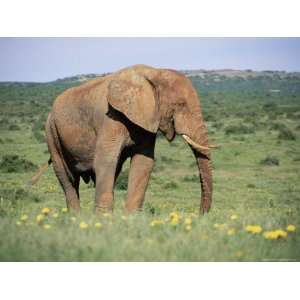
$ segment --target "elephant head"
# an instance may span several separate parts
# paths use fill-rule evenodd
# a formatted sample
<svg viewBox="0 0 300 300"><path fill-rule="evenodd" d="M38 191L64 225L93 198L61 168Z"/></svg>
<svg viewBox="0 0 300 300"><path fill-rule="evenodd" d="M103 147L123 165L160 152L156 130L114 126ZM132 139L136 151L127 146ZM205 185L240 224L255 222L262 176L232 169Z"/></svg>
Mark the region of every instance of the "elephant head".
<svg viewBox="0 0 300 300"><path fill-rule="evenodd" d="M177 134L181 135L193 151L198 167L202 193L200 209L202 213L209 211L212 199L212 173L210 149L207 131L202 115L200 103L197 92L193 87L191 81L181 73L172 70L162 69L157 69L142 65L136 66L119 71L110 83L109 87L108 100L112 107L125 114L128 119L146 130L155 133L159 130L163 133L167 140L171 142Z"/></svg>

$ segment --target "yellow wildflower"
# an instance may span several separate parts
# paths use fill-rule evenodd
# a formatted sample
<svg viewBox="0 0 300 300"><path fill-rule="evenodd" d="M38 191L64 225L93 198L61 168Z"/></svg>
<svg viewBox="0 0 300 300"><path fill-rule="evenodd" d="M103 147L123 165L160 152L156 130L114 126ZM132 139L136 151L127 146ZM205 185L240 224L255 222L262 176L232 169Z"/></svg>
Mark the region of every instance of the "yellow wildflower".
<svg viewBox="0 0 300 300"><path fill-rule="evenodd" d="M176 212L172 212L172 214L171 212L169 216L170 218L170 224L176 226L179 222L180 217L178 213Z"/></svg>
<svg viewBox="0 0 300 300"><path fill-rule="evenodd" d="M125 221L126 219L127 221L128 217L124 215L123 216L122 214L121 219Z"/></svg>
<svg viewBox="0 0 300 300"><path fill-rule="evenodd" d="M53 218L58 218L59 216L59 214L57 213L53 213L52 217L53 215Z"/></svg>
<svg viewBox="0 0 300 300"><path fill-rule="evenodd" d="M284 231L279 229L280 230L271 231L267 231L264 233L264 237L267 239L277 239L281 237L286 237L287 235L288 234Z"/></svg>
<svg viewBox="0 0 300 300"><path fill-rule="evenodd" d="M225 224L220 224L216 223L215 225L214 223L214 228L221 230L224 230L227 225Z"/></svg>
<svg viewBox="0 0 300 300"><path fill-rule="evenodd" d="M46 230L50 229L51 227L52 226L48 224L44 224L46 225L43 225L43 228Z"/></svg>
<svg viewBox="0 0 300 300"><path fill-rule="evenodd" d="M231 229L228 229L227 233L230 237L231 236L235 234L235 229L234 228L229 228Z"/></svg>
<svg viewBox="0 0 300 300"><path fill-rule="evenodd" d="M46 207L42 209L41 213L46 215L49 214L50 210L48 207Z"/></svg>
<svg viewBox="0 0 300 300"><path fill-rule="evenodd" d="M245 227L245 230L250 233L261 233L262 231L262 230L261 226L257 225L249 225Z"/></svg>
<svg viewBox="0 0 300 300"><path fill-rule="evenodd" d="M235 220L239 217L235 214L234 214L230 216L231 221L232 220Z"/></svg>
<svg viewBox="0 0 300 300"><path fill-rule="evenodd" d="M151 220L150 227L154 227L159 225L163 225L164 223L164 221L162 220L153 220L152 222Z"/></svg>
<svg viewBox="0 0 300 300"><path fill-rule="evenodd" d="M75 217L71 217L70 219L74 224L76 222L76 218Z"/></svg>
<svg viewBox="0 0 300 300"><path fill-rule="evenodd" d="M239 250L239 252L238 250L235 254L235 256L239 258L243 256L243 252Z"/></svg>
<svg viewBox="0 0 300 300"><path fill-rule="evenodd" d="M16 221L16 225L20 226L21 225L23 224L19 221Z"/></svg>
<svg viewBox="0 0 300 300"><path fill-rule="evenodd" d="M28 215L27 214L23 214L20 219L20 220L24 222L28 220Z"/></svg>
<svg viewBox="0 0 300 300"><path fill-rule="evenodd" d="M190 217L186 217L188 218L185 218L185 225L191 225L192 223L192 219Z"/></svg>
<svg viewBox="0 0 300 300"><path fill-rule="evenodd" d="M263 236L267 239L276 239L278 238L278 234L274 231L268 231L264 232Z"/></svg>
<svg viewBox="0 0 300 300"><path fill-rule="evenodd" d="M186 231L191 231L192 227L191 225L186 225L185 228Z"/></svg>
<svg viewBox="0 0 300 300"><path fill-rule="evenodd" d="M88 224L84 222L80 222L79 227L82 229L86 229L90 226Z"/></svg>
<svg viewBox="0 0 300 300"><path fill-rule="evenodd" d="M294 232L296 230L296 226L291 224L287 226L286 229L288 232Z"/></svg>
<svg viewBox="0 0 300 300"><path fill-rule="evenodd" d="M112 214L110 213L104 213L101 215L105 218L112 218Z"/></svg>
<svg viewBox="0 0 300 300"><path fill-rule="evenodd" d="M103 226L102 225L100 222L96 222L94 226L95 226L95 228L99 229Z"/></svg>
<svg viewBox="0 0 300 300"><path fill-rule="evenodd" d="M45 218L43 214L39 214L38 216L37 214L36 220L38 223L42 222L44 219Z"/></svg>
<svg viewBox="0 0 300 300"><path fill-rule="evenodd" d="M275 231L277 233L278 237L284 237L282 238L287 237L287 232L283 230L279 229Z"/></svg>
<svg viewBox="0 0 300 300"><path fill-rule="evenodd" d="M65 207L61 209L62 214L63 213L67 213L68 212L68 208Z"/></svg>

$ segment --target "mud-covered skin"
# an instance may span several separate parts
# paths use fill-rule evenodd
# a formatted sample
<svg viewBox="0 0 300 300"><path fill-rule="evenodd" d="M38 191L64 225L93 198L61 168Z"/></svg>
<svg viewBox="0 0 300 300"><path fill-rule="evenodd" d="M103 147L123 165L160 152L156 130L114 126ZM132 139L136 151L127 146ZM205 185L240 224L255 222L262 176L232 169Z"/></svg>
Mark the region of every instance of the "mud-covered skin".
<svg viewBox="0 0 300 300"><path fill-rule="evenodd" d="M175 71L162 69L156 69L142 65L137 65L120 71L110 75L92 80L78 87L72 88L64 92L55 100L52 111L49 115L46 126L46 132L49 151L53 162L54 170L65 193L68 208L80 211L79 190L80 176L86 183L91 179L96 183L95 206L97 211L111 211L113 207L113 190L115 181L121 170L123 162L130 156L131 161L125 210L129 212L141 209L154 161L154 152L156 133L159 129L171 142L176 133L188 135L195 142L208 146L207 132L202 117L198 96L191 83L185 76ZM192 149L198 164L202 193L201 210L206 213L211 206L212 192L212 177L209 151L200 151Z"/></svg>

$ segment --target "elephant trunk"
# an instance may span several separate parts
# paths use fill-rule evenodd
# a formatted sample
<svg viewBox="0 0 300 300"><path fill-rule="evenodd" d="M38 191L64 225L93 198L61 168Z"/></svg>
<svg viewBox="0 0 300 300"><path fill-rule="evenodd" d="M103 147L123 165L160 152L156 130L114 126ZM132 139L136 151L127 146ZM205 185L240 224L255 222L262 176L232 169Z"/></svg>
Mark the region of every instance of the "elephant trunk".
<svg viewBox="0 0 300 300"><path fill-rule="evenodd" d="M210 146L208 143L207 131L202 119L201 118L196 122L197 126L188 128L185 125L183 129L176 128L180 130L178 131L189 145L193 151L197 164L199 172L199 176L201 185L201 196L200 213L207 213L210 209L212 201L213 182L212 177L212 170L210 149L217 146Z"/></svg>

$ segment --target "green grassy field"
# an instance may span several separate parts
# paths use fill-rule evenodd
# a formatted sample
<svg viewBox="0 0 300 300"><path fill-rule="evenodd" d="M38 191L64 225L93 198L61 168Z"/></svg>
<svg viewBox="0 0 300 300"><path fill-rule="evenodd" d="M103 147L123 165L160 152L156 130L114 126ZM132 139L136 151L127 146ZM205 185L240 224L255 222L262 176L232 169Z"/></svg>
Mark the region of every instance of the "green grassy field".
<svg viewBox="0 0 300 300"><path fill-rule="evenodd" d="M59 81L47 84L0 84L0 158L0 261L274 261L300 261L300 134L300 80L298 75L282 78L273 74L268 77L256 78L225 78L215 75L193 78L194 85L200 92L203 111L210 134L210 142L221 145L220 149L213 151L214 181L213 208L206 216L199 216L200 186L192 153L179 136L170 144L162 137L157 138L156 153L156 163L147 192L144 211L130 216L123 216L122 210L126 193L126 182L129 163L127 162L119 179L115 193L115 207L113 215L96 216L93 212L94 202L94 186L81 183L80 191L82 211L80 215L66 214L64 196L51 167L36 185L28 189L26 184L36 170L35 166L45 163L49 157L46 145L43 141L43 124L55 96L68 87L79 83ZM273 94L272 89L281 89Z"/></svg>

